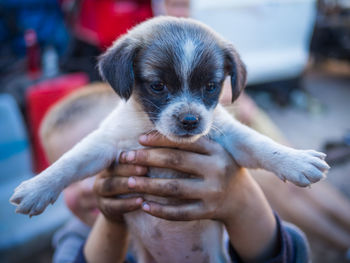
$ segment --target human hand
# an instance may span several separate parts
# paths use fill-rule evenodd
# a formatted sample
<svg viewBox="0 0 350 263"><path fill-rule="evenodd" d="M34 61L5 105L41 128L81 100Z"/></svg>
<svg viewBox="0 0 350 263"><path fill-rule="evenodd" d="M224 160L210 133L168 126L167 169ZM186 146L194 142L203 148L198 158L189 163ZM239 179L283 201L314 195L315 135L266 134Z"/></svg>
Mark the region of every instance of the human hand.
<svg viewBox="0 0 350 263"><path fill-rule="evenodd" d="M239 203L240 197L236 197L234 176L239 169L231 156L218 144L203 138L192 144L175 143L158 134L153 134L141 137L140 143L145 146L159 148L147 148L135 151L123 152L120 157L120 165L116 166L118 177L107 173L98 177L95 184L95 190L102 197L112 197L123 194L138 193L137 197L124 199L108 198L100 198L100 207L109 218L120 219L120 214L138 209L142 203L143 210L157 217L174 220L214 219L224 221L230 217L229 212L235 211L233 204ZM179 179L165 179L144 177L146 170L145 166L161 167L175 170L193 175L193 178ZM190 200L183 205L164 205L154 202L147 201L142 198L142 194L184 199ZM238 202L231 202L234 198Z"/></svg>
<svg viewBox="0 0 350 263"><path fill-rule="evenodd" d="M122 153L119 160L121 164L131 165L141 165L139 169L145 166L161 167L175 170L193 175L195 177L183 179L166 179L135 176L127 177L133 174L126 168L122 177L100 177L96 182L96 189L99 194L110 197L115 195L136 193L183 199L187 199L189 201L181 205L165 205L145 200L142 206L143 210L152 215L170 220L216 219L223 222L229 221L238 209L242 209L244 195L241 194L240 183L242 176L235 176L240 169L229 154L218 144L203 138L192 144L175 143L158 134L152 134L140 137L140 143L145 146L158 148L149 148ZM137 209L141 201L140 196L128 200L104 199L104 203L109 213L122 207L128 211Z"/></svg>
<svg viewBox="0 0 350 263"><path fill-rule="evenodd" d="M137 177L146 175L147 171L146 167L138 165L124 164L119 163L118 165L114 165L97 176L94 186L94 190L96 194L98 206L103 215L111 222L124 223L124 219L123 215L128 212L131 212L141 208L143 200L140 195L135 195L127 197L119 197L119 195L132 193L134 191L129 191L127 184L125 179L131 176Z"/></svg>

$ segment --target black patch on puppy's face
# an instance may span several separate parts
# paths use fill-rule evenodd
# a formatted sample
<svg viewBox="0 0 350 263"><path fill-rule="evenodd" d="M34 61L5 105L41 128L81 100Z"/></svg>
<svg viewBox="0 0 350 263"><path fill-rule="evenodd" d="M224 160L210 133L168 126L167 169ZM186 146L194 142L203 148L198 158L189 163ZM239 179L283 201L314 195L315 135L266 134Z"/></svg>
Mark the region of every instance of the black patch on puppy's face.
<svg viewBox="0 0 350 263"><path fill-rule="evenodd" d="M102 76L122 98L128 100L132 94L141 105L159 132L166 136L174 138L179 137L188 137L206 134L210 128L214 109L218 102L224 78L230 74L232 88L233 100L237 98L245 84L246 74L244 66L237 53L231 45L225 41L204 25L192 20L166 17L152 19L139 25L117 41L101 58L99 62L99 68Z"/></svg>
<svg viewBox="0 0 350 263"><path fill-rule="evenodd" d="M153 123L158 118L159 114L170 101L179 94L183 85L183 81L177 74L173 66L176 62L174 57L170 54L166 52L166 47L160 50L152 45L152 46L141 51L140 52L135 60L134 68L135 74L135 97L141 104ZM147 64L147 74L145 74L145 68L143 64ZM160 87L164 86L163 90L157 90L156 87Z"/></svg>
<svg viewBox="0 0 350 263"><path fill-rule="evenodd" d="M155 38L151 44L139 51L134 61L135 83L135 89L136 97L143 106L145 111L153 122L159 119L159 116L165 107L174 102L178 101L180 97L189 101L195 101L202 104L209 110L217 105L223 81L225 76L224 67L224 55L221 48L211 39L200 40L194 39L188 34L178 29L161 38ZM192 50L185 51L187 41Z"/></svg>

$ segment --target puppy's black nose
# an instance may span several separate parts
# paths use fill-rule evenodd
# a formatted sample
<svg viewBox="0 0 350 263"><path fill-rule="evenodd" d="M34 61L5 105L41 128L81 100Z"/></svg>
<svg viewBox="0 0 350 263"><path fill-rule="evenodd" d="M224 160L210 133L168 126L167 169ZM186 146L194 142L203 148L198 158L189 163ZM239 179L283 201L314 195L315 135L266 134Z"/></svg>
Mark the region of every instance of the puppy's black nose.
<svg viewBox="0 0 350 263"><path fill-rule="evenodd" d="M188 131L189 131L193 130L198 127L199 121L199 116L191 113L184 113L179 116L179 120L182 125L182 128Z"/></svg>

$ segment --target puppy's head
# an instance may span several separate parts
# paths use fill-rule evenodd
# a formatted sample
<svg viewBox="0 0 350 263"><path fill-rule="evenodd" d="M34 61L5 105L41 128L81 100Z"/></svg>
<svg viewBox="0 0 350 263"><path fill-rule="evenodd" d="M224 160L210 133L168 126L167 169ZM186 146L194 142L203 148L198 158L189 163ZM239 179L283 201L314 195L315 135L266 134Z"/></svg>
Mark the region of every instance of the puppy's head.
<svg viewBox="0 0 350 263"><path fill-rule="evenodd" d="M209 132L211 125L214 110L218 102L224 79L229 75L231 79L232 93L232 102L236 99L245 86L246 78L246 70L239 56L231 44L224 40L203 24L190 19L163 17L149 20L141 24L119 39L101 57L99 63L99 69L102 76L123 99L127 100L132 96L139 102L160 133L175 141L192 141Z"/></svg>

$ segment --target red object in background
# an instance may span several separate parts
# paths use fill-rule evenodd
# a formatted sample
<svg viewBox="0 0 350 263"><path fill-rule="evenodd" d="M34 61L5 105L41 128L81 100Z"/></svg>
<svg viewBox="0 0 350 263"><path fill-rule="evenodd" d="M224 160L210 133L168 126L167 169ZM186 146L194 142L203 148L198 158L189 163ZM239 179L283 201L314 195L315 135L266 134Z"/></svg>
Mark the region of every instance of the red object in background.
<svg viewBox="0 0 350 263"><path fill-rule="evenodd" d="M32 137L32 145L34 156L34 172L38 173L48 167L48 162L42 147L39 137L39 130L41 122L46 113L52 105L73 91L78 89L87 84L89 80L87 75L84 73L76 73L74 74L70 74L47 80L41 82L30 87L27 92L28 116L29 124Z"/></svg>
<svg viewBox="0 0 350 263"><path fill-rule="evenodd" d="M40 61L41 57L40 56L40 50L39 45L37 40L37 36L36 32L32 29L29 29L25 31L24 40L25 38L26 50L27 66L27 70L28 74L31 79L35 79L39 78L41 72Z"/></svg>
<svg viewBox="0 0 350 263"><path fill-rule="evenodd" d="M153 16L151 4L151 0L82 0L79 7L79 12L74 27L74 34L79 38L90 43L98 46L103 50L110 46L117 37L127 32L127 30Z"/></svg>

